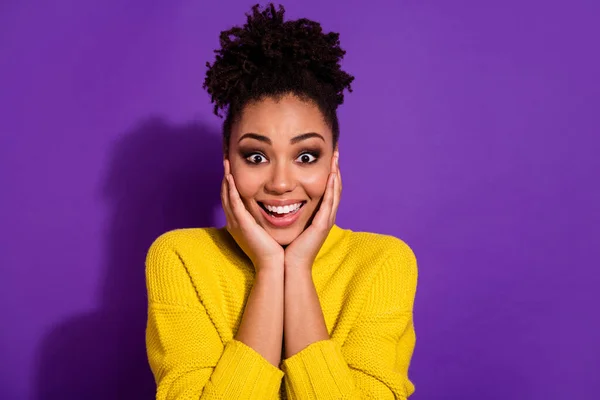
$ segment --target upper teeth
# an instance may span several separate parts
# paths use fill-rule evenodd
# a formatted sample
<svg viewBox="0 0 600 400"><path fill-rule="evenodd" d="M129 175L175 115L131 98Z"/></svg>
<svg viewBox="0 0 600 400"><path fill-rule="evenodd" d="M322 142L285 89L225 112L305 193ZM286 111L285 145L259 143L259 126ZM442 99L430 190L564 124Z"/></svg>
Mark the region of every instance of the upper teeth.
<svg viewBox="0 0 600 400"><path fill-rule="evenodd" d="M271 212L277 213L280 214L284 214L295 211L296 210L303 204L301 203L297 203L295 204L287 205L282 207L278 207L267 205L265 203L265 207Z"/></svg>

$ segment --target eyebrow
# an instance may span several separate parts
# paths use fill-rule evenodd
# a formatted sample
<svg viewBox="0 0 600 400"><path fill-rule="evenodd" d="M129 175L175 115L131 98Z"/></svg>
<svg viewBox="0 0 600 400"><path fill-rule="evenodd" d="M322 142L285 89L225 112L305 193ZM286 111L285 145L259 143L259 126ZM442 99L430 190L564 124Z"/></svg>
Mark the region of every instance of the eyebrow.
<svg viewBox="0 0 600 400"><path fill-rule="evenodd" d="M301 141L306 140L310 138L320 138L324 143L325 141L322 135L315 132L309 132L293 137L290 141L291 144L295 144ZM238 143L245 139L254 139L263 142L267 144L272 145L271 139L266 136L255 133L247 133L242 135L238 142Z"/></svg>

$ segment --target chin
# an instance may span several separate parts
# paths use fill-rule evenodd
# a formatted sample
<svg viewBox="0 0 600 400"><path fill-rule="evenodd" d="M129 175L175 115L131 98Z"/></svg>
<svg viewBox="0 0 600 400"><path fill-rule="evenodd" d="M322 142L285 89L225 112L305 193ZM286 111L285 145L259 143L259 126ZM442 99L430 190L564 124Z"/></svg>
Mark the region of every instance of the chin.
<svg viewBox="0 0 600 400"><path fill-rule="evenodd" d="M286 246L290 244L294 240L302 233L302 230L296 227L291 227L287 229L279 229L267 228L267 232L274 238L274 240L282 246Z"/></svg>

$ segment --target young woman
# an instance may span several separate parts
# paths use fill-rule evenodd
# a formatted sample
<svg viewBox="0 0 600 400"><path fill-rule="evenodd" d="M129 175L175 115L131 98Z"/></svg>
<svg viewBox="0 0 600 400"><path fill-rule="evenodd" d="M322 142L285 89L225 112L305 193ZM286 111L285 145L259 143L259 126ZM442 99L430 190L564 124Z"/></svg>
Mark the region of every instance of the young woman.
<svg viewBox="0 0 600 400"><path fill-rule="evenodd" d="M343 229L334 224L342 190L338 146L339 127L336 112L354 78L341 70L339 63L345 52L339 46L338 33L323 33L319 24L309 20L284 21L284 9L270 4L263 10L255 5L244 26L221 32L221 46L212 65L208 62L205 86L215 104L215 115L221 108L227 111L224 123L224 176L220 195L227 220L226 228L180 229L163 234L151 245L146 262L148 299L147 352L157 386L157 399L405 399L415 391L407 373L415 343L413 305L417 280L416 258L408 245L392 236Z"/></svg>

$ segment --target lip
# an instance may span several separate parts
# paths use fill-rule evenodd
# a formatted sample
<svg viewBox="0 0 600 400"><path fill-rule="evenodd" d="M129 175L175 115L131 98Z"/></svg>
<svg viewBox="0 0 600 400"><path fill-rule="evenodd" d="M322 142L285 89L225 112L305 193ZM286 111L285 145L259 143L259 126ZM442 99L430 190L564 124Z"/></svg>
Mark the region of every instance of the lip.
<svg viewBox="0 0 600 400"><path fill-rule="evenodd" d="M303 203L306 201L304 200L296 199L292 199L290 200L267 200L265 201L257 200L258 203L262 203L263 204L272 206L281 207L288 205L299 203Z"/></svg>
<svg viewBox="0 0 600 400"><path fill-rule="evenodd" d="M266 212L263 208L259 206L261 212L263 216L268 223L274 227L279 228L284 228L290 226L296 222L299 218L301 213L302 213L304 208L304 203L297 211L292 214L289 214L283 217L275 217ZM299 203L304 201L296 201L292 202L288 202L288 204L292 204ZM267 204L271 205L271 203L262 203Z"/></svg>

